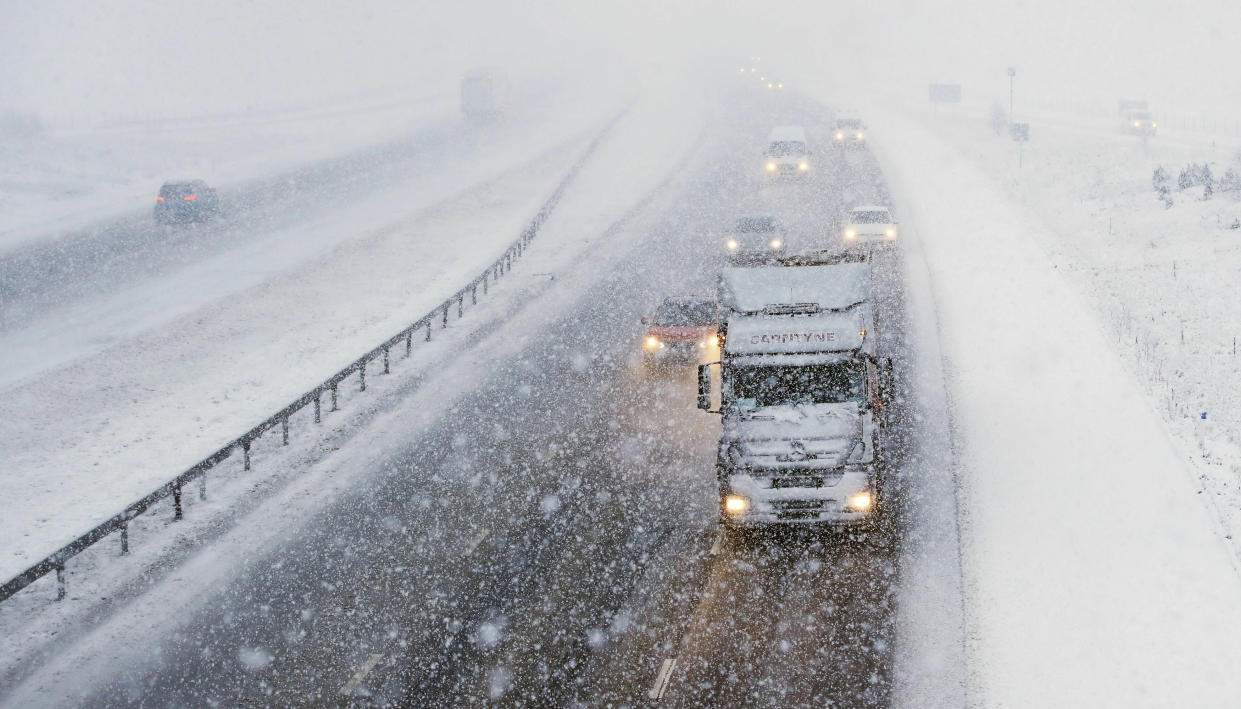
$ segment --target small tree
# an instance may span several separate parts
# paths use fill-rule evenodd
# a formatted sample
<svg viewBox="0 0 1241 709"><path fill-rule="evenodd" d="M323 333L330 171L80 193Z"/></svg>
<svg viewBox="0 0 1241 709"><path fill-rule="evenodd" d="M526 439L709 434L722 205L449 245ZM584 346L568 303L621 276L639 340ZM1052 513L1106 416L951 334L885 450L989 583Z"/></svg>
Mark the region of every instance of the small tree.
<svg viewBox="0 0 1241 709"><path fill-rule="evenodd" d="M1152 182L1154 190L1158 193L1166 190L1170 188L1171 180L1170 176L1166 169L1162 166L1157 166L1152 175Z"/></svg>
<svg viewBox="0 0 1241 709"><path fill-rule="evenodd" d="M1183 191L1191 188L1194 184L1194 175L1193 166L1190 165L1183 168L1180 172L1177 179L1177 186L1179 190Z"/></svg>
<svg viewBox="0 0 1241 709"><path fill-rule="evenodd" d="M1241 177L1234 168L1228 168L1219 182L1219 190L1233 197L1234 199L1241 198Z"/></svg>

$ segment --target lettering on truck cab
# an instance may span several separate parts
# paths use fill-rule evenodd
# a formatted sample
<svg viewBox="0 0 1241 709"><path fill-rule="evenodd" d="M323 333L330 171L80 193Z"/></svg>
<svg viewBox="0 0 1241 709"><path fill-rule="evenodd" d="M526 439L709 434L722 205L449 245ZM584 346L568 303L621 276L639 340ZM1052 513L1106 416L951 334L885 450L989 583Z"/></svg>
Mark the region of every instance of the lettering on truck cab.
<svg viewBox="0 0 1241 709"><path fill-rule="evenodd" d="M757 335L752 335L749 343L753 345L762 344L808 344L832 342L837 340L835 332L808 332L804 333L767 334Z"/></svg>

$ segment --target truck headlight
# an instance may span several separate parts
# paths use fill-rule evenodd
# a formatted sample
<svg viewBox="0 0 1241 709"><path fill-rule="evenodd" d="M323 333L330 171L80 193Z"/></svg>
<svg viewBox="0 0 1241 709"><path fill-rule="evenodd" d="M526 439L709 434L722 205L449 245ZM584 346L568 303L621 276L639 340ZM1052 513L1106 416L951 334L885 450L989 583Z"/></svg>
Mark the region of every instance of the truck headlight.
<svg viewBox="0 0 1241 709"><path fill-rule="evenodd" d="M783 243L780 239L772 239L770 242L770 246L773 250L777 250L782 247Z"/></svg>
<svg viewBox="0 0 1241 709"><path fill-rule="evenodd" d="M724 504L724 508L727 513L733 515L739 515L748 511L750 507L750 501L746 498L739 495L728 495L725 499Z"/></svg>
<svg viewBox="0 0 1241 709"><path fill-rule="evenodd" d="M855 137L859 140L861 140L864 138L864 134L862 132L858 132Z"/></svg>
<svg viewBox="0 0 1241 709"><path fill-rule="evenodd" d="M857 512L866 512L870 510L873 504L873 499L870 491L863 491L850 497L848 507L850 511Z"/></svg>
<svg viewBox="0 0 1241 709"><path fill-rule="evenodd" d="M809 167L808 162L804 161L800 161L797 168L801 171L808 171Z"/></svg>
<svg viewBox="0 0 1241 709"><path fill-rule="evenodd" d="M845 237L848 239L855 239L857 234L855 230L850 229L845 231Z"/></svg>
<svg viewBox="0 0 1241 709"><path fill-rule="evenodd" d="M707 342L709 346L713 347L717 347L720 343L720 339L718 334L713 334L708 337Z"/></svg>
<svg viewBox="0 0 1241 709"><path fill-rule="evenodd" d="M777 164L774 162L769 162L765 165L768 172L774 172L777 168Z"/></svg>
<svg viewBox="0 0 1241 709"><path fill-rule="evenodd" d="M647 350L654 350L660 348L662 344L659 338L652 335L647 337L644 344Z"/></svg>
<svg viewBox="0 0 1241 709"><path fill-rule="evenodd" d="M1156 122L1152 122L1151 125L1152 128L1157 128L1157 124Z"/></svg>
<svg viewBox="0 0 1241 709"><path fill-rule="evenodd" d="M894 238L896 235L896 230L893 228L889 228L885 230L885 235L890 238Z"/></svg>
<svg viewBox="0 0 1241 709"><path fill-rule="evenodd" d="M1140 127L1140 121L1134 121L1134 124L1133 124L1135 128Z"/></svg>
<svg viewBox="0 0 1241 709"><path fill-rule="evenodd" d="M739 242L735 239L729 239L726 243L727 249L731 251L736 251L739 247Z"/></svg>
<svg viewBox="0 0 1241 709"><path fill-rule="evenodd" d="M838 131L835 135L835 139L839 141L843 141L844 137L844 133L840 131Z"/></svg>

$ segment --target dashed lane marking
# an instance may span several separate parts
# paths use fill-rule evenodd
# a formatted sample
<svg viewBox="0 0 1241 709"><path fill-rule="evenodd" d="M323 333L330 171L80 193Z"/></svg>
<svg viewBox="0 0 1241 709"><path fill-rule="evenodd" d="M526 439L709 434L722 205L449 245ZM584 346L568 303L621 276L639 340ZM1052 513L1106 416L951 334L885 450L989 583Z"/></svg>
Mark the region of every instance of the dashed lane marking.
<svg viewBox="0 0 1241 709"><path fill-rule="evenodd" d="M471 555L482 543L490 534L490 530L487 529L483 529L473 538L467 548L462 554L463 558Z"/></svg>
<svg viewBox="0 0 1241 709"><path fill-rule="evenodd" d="M709 552L709 556L715 556L720 553L724 536L723 532L721 530L716 536Z"/></svg>
<svg viewBox="0 0 1241 709"><path fill-rule="evenodd" d="M366 661L362 664L351 678L340 690L340 694L346 696L350 695L362 682L383 657L382 653L376 653L369 656Z"/></svg>
<svg viewBox="0 0 1241 709"><path fill-rule="evenodd" d="M653 700L658 700L662 698L666 691L670 683L672 674L677 662L677 658L669 658L664 660L656 677L654 684L648 694L648 697Z"/></svg>

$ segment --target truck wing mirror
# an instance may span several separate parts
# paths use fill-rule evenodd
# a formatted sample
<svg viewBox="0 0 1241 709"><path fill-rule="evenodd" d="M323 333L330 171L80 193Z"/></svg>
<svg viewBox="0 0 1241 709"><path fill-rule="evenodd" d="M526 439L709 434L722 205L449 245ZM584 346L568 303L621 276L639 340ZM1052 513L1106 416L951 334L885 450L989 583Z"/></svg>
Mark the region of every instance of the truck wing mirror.
<svg viewBox="0 0 1241 709"><path fill-rule="evenodd" d="M697 407L700 409L710 411L710 390L711 386L710 365L701 363L698 367L698 384Z"/></svg>
<svg viewBox="0 0 1241 709"><path fill-rule="evenodd" d="M879 382L881 399L886 406L891 403L893 384L893 374L892 361L890 357L882 357L878 359L879 371Z"/></svg>
<svg viewBox="0 0 1241 709"><path fill-rule="evenodd" d="M648 319L645 315L640 318L640 323L643 325L647 325L649 324Z"/></svg>

